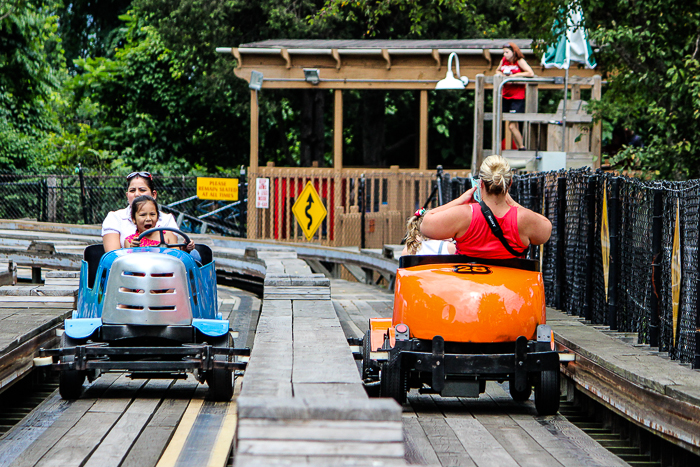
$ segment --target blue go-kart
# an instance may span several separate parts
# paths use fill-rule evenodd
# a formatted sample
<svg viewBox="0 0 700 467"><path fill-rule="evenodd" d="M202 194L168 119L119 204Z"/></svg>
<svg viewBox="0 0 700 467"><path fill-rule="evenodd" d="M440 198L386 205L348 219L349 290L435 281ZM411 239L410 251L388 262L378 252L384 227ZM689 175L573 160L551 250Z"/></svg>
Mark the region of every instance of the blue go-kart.
<svg viewBox="0 0 700 467"><path fill-rule="evenodd" d="M155 231L160 231L161 243L159 247L126 248L105 253L102 244L87 246L82 261L77 309L70 319L66 319L60 349L42 349L39 359L60 372L59 391L64 400L80 397L86 377L91 381L107 371L129 371L132 378L184 378L190 372L202 383L208 383L210 400L229 401L233 393L233 371L245 369L245 364L234 357L249 355L249 349L235 349L227 320L218 313L216 273L211 250L207 245L195 245L202 261L195 261L190 253L174 248L186 245L191 240L182 231L170 228L155 228L140 234L139 239ZM164 230L174 231L185 239L182 244L165 244Z"/></svg>

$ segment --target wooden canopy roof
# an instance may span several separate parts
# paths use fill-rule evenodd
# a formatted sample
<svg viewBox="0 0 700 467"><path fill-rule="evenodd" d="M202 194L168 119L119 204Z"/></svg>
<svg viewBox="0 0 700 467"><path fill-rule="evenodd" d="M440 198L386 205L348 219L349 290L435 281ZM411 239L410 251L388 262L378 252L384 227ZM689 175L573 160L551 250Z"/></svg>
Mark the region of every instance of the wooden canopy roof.
<svg viewBox="0 0 700 467"><path fill-rule="evenodd" d="M460 74L470 79L469 89L473 89L476 74L487 75L487 86L491 81L488 77L494 74L502 54L502 46L508 42L513 42L521 48L527 61L539 77L564 76L564 70L540 68L538 59L531 50L531 39L476 39L454 40L300 40L278 39L243 44L235 48L219 48L218 51L232 53L237 60L235 72L237 76L250 82L252 71L262 72L263 76L262 88L274 89L305 88L313 87L329 89L434 89L436 83L445 77L449 55L454 51L459 58ZM304 69L317 69L320 80L316 85L305 80ZM593 76L594 70L571 68L570 75L585 78Z"/></svg>

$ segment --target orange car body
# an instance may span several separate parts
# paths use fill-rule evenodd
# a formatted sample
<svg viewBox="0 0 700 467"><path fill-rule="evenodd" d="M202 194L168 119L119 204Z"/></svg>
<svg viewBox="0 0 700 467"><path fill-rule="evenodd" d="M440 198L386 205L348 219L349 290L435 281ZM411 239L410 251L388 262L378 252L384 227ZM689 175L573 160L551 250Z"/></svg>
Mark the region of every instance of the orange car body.
<svg viewBox="0 0 700 467"><path fill-rule="evenodd" d="M476 264L449 263L445 264L429 264L397 270L392 326L403 323L409 327L411 338L426 339L441 335L446 342L485 343L513 342L520 336L536 340L537 326L546 322L544 287L541 273L537 272L501 266L488 266Z"/></svg>

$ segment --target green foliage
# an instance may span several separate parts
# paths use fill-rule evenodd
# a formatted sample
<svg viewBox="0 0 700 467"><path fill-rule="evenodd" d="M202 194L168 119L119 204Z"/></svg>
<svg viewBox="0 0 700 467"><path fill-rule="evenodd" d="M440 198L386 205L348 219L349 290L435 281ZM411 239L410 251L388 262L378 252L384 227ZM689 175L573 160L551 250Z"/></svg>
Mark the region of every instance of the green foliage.
<svg viewBox="0 0 700 467"><path fill-rule="evenodd" d="M59 87L64 76L64 64L60 39L57 35L56 16L52 14L59 2L47 0L19 0L0 4L0 172L28 167L50 154L52 149L47 143L48 134L58 129L58 118L53 106L60 100Z"/></svg>
<svg viewBox="0 0 700 467"><path fill-rule="evenodd" d="M327 0L322 9L308 19L311 25L328 26L335 24L342 24L344 29L333 28L336 38L426 39L489 38L510 36L519 37L518 31L525 31L524 27L515 21L515 12L512 0L383 0Z"/></svg>
<svg viewBox="0 0 700 467"><path fill-rule="evenodd" d="M645 148L625 147L613 160L622 168L634 167L667 178L700 177L700 149L695 141L700 131L700 29L700 11L696 2L657 1L653 2L630 2L626 0L580 0L591 40L598 45L597 59L606 73L607 83L602 101L590 105L597 118L604 118L617 127L630 128L643 137ZM531 32L536 39L549 40L553 15L560 6L570 7L574 3L566 0L519 0L525 21L531 26Z"/></svg>

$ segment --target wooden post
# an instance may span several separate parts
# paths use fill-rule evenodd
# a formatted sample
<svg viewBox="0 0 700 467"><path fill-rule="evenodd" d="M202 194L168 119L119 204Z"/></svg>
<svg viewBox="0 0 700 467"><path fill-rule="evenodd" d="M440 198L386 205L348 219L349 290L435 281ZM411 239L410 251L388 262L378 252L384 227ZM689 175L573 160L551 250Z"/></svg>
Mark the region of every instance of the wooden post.
<svg viewBox="0 0 700 467"><path fill-rule="evenodd" d="M257 96L257 90L251 90L251 114L250 137L250 170L257 173L259 161L258 162L259 139L258 130L259 132L259 112Z"/></svg>
<svg viewBox="0 0 700 467"><path fill-rule="evenodd" d="M419 138L419 170L424 171L428 169L428 90L420 90L420 115L419 119L420 123Z"/></svg>
<svg viewBox="0 0 700 467"><path fill-rule="evenodd" d="M578 84L573 84L571 88L571 99L572 101L576 101L581 99L581 86Z"/></svg>
<svg viewBox="0 0 700 467"><path fill-rule="evenodd" d="M491 154L497 154L498 149L500 146L500 141L496 141L496 129L502 122L497 120L498 117L496 113L497 99L500 97L497 94L500 83L503 81L504 77L501 75L494 75L493 80L493 101L492 110L493 114L492 125L492 150ZM502 118L502 112L501 115Z"/></svg>
<svg viewBox="0 0 700 467"><path fill-rule="evenodd" d="M257 90L251 90L251 102L250 147L250 160L248 174L248 191L247 228L247 238L252 239L259 238L257 219L256 196L256 179L258 175L258 152L259 138L258 134L259 120L259 113L257 97ZM270 189L271 193L273 189L271 185Z"/></svg>
<svg viewBox="0 0 700 467"><path fill-rule="evenodd" d="M594 163L595 168L600 168L602 154L601 150L602 140L602 122L599 120L593 124L591 139L591 150L596 159ZM602 82L600 74L593 77L593 85L591 98L594 100L600 100L602 96Z"/></svg>
<svg viewBox="0 0 700 467"><path fill-rule="evenodd" d="M334 163L334 169L338 170L342 170L343 164L343 107L342 90L336 89L334 92Z"/></svg>
<svg viewBox="0 0 700 467"><path fill-rule="evenodd" d="M471 166L471 172L474 173L478 170L484 158L483 156L484 136L484 117L485 95L485 78L484 74L477 74L475 82L475 107L474 130L474 145Z"/></svg>
<svg viewBox="0 0 700 467"><path fill-rule="evenodd" d="M534 83L529 83L526 87L525 113L538 113L538 85ZM533 149L532 132L532 123L528 122L524 122L523 127L523 139L526 148ZM538 148L533 148L537 150Z"/></svg>
<svg viewBox="0 0 700 467"><path fill-rule="evenodd" d="M333 137L334 161L333 165L334 169L333 178L333 216L330 220L333 224L333 238L329 245L333 246L340 246L340 214L344 213L338 211L343 209L341 205L342 181L343 155L343 105L342 90L336 89L334 92L334 130Z"/></svg>

